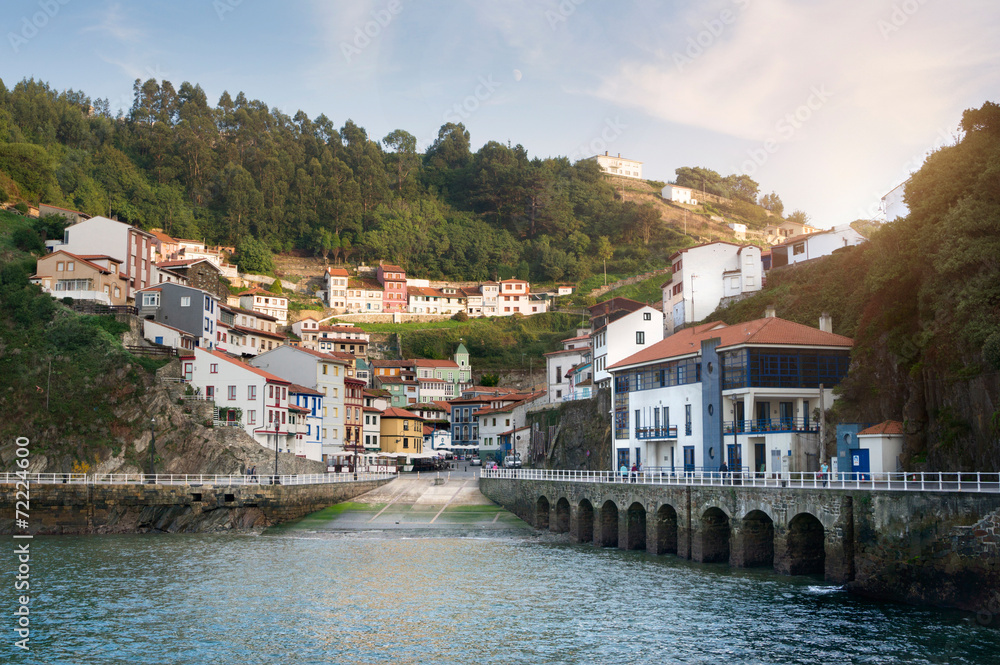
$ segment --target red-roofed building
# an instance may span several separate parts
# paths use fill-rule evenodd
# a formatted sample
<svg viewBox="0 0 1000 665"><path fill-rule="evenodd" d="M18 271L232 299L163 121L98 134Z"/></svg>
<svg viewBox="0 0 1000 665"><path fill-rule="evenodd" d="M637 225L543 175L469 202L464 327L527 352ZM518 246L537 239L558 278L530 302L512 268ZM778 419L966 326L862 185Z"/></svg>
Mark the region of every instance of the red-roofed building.
<svg viewBox="0 0 1000 665"><path fill-rule="evenodd" d="M348 282L346 301L346 308L348 313L377 313L382 311L383 303L383 288L381 284L373 280L362 278L351 278Z"/></svg>
<svg viewBox="0 0 1000 665"><path fill-rule="evenodd" d="M376 276L383 289L383 299L382 312L408 312L408 300L405 270L398 266L390 264L382 264L377 268Z"/></svg>
<svg viewBox="0 0 1000 665"><path fill-rule="evenodd" d="M382 412L380 420L380 444L382 453L393 454L418 455L423 452L423 420L417 415L409 411L395 407L390 407Z"/></svg>
<svg viewBox="0 0 1000 665"><path fill-rule="evenodd" d="M37 260L36 273L30 281L41 286L43 291L57 298L69 297L75 300L92 301L111 306L121 306L127 303L129 288L128 280L120 272L120 262L108 256L96 255L76 255L64 250L58 250Z"/></svg>
<svg viewBox="0 0 1000 665"><path fill-rule="evenodd" d="M806 471L818 466L821 415L834 401L833 389L847 374L853 340L838 334L773 317L733 325L717 322L688 327L608 367L613 377L613 405L614 469L641 462L646 470L685 471L718 471L724 460L729 470L773 474L789 471Z"/></svg>
<svg viewBox="0 0 1000 665"><path fill-rule="evenodd" d="M239 304L240 308L262 313L276 318L280 325L286 325L288 320L288 298L257 287L239 294Z"/></svg>
<svg viewBox="0 0 1000 665"><path fill-rule="evenodd" d="M328 305L338 313L347 311L346 295L349 279L349 273L345 268L337 267L328 267L325 273L325 277Z"/></svg>
<svg viewBox="0 0 1000 665"><path fill-rule="evenodd" d="M274 450L276 444L279 451L294 453L298 429L289 420L288 390L291 382L261 369L246 364L234 357L219 351L196 348L193 354L181 355L183 379L195 388L198 393L214 403L216 408L216 421L223 425L240 426L262 445Z"/></svg>
<svg viewBox="0 0 1000 665"><path fill-rule="evenodd" d="M905 439L904 424L899 421L888 420L877 425L864 429L857 434L860 449L850 451L852 458L856 455L863 458L867 455L867 459L860 459L857 465L852 464L851 469L840 469L840 471L851 471L857 473L872 474L872 480L878 480L886 474L894 473L901 468L900 459Z"/></svg>

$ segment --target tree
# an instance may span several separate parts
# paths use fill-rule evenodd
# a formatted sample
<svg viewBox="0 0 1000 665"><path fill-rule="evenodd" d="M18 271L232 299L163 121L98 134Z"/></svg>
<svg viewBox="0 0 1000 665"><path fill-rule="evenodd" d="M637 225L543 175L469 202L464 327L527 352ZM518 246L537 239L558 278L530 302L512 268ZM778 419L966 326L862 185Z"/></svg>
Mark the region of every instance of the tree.
<svg viewBox="0 0 1000 665"><path fill-rule="evenodd" d="M761 197L760 206L780 217L781 217L784 209L783 203L778 195L773 190L770 194L766 194Z"/></svg>
<svg viewBox="0 0 1000 665"><path fill-rule="evenodd" d="M268 291L278 294L282 294L284 291L281 280L276 278L268 287Z"/></svg>
<svg viewBox="0 0 1000 665"><path fill-rule="evenodd" d="M274 272L273 260L270 250L263 242L251 237L246 237L236 247L236 255L235 259L241 271L245 273L264 274Z"/></svg>
<svg viewBox="0 0 1000 665"><path fill-rule="evenodd" d="M494 387L498 386L499 382L499 374L483 374L478 384L484 387Z"/></svg>
<svg viewBox="0 0 1000 665"><path fill-rule="evenodd" d="M804 225L808 225L809 219L808 215L803 211L799 210L795 210L786 217L786 220L792 222Z"/></svg>
<svg viewBox="0 0 1000 665"><path fill-rule="evenodd" d="M394 151L387 155L389 164L395 166L397 181L397 194L402 195L404 182L412 171L420 165L420 158L416 151L416 138L411 134L398 128L386 136L382 141L386 148Z"/></svg>

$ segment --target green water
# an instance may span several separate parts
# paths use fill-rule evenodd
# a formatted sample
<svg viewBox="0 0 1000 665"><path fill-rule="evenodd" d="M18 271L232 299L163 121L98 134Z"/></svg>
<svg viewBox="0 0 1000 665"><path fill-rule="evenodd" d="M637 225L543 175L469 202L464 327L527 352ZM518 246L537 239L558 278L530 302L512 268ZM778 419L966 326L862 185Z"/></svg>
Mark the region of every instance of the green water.
<svg viewBox="0 0 1000 665"><path fill-rule="evenodd" d="M0 663L172 663L396 663L984 663L1000 663L1000 631L968 615L861 600L815 579L782 577L767 571L734 571L725 566L694 564L672 557L570 544L561 537L538 533L493 506L471 506L441 511L440 507L343 505L260 535L164 535L36 538L32 543L31 652L14 649L11 629L0 647ZM8 541L2 599L4 617L13 616L13 541Z"/></svg>

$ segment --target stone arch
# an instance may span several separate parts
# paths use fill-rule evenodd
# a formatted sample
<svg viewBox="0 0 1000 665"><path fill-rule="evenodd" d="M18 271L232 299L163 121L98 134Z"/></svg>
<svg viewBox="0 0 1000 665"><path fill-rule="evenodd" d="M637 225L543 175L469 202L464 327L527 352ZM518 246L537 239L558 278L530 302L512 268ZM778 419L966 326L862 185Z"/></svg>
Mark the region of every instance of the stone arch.
<svg viewBox="0 0 1000 665"><path fill-rule="evenodd" d="M538 529L549 529L549 519L550 505L548 499L543 495L537 499L535 510L535 527Z"/></svg>
<svg viewBox="0 0 1000 665"><path fill-rule="evenodd" d="M564 496L558 499L555 508L555 521L550 527L553 532L558 533L567 533L570 529L570 505L568 501Z"/></svg>
<svg viewBox="0 0 1000 665"><path fill-rule="evenodd" d="M720 508L712 506L708 508L703 512L698 525L697 537L693 539L692 559L699 562L728 562L730 557L730 523L729 516Z"/></svg>
<svg viewBox="0 0 1000 665"><path fill-rule="evenodd" d="M678 517L676 509L672 505L664 504L659 507L655 514L656 534L656 552L660 554L667 554L665 553L677 554L678 550Z"/></svg>
<svg viewBox="0 0 1000 665"><path fill-rule="evenodd" d="M623 549L632 550L637 550L646 549L646 510L644 505L639 502L634 502L628 508L626 514L626 540Z"/></svg>
<svg viewBox="0 0 1000 665"><path fill-rule="evenodd" d="M790 521L787 528L785 554L786 561L784 568L787 573L792 575L825 574L825 528L818 518L810 513L804 513L796 514Z"/></svg>
<svg viewBox="0 0 1000 665"><path fill-rule="evenodd" d="M619 539L619 510L617 505L614 501L609 499L601 507L598 527L595 531L595 545L602 547L617 547Z"/></svg>
<svg viewBox="0 0 1000 665"><path fill-rule="evenodd" d="M774 537L775 531L773 519L765 512L761 510L751 510L741 520L738 531L738 536L735 543L734 564L743 567L774 567Z"/></svg>
<svg viewBox="0 0 1000 665"><path fill-rule="evenodd" d="M594 538L594 507L588 499L582 499L578 505L577 512L577 517L576 542L593 542Z"/></svg>

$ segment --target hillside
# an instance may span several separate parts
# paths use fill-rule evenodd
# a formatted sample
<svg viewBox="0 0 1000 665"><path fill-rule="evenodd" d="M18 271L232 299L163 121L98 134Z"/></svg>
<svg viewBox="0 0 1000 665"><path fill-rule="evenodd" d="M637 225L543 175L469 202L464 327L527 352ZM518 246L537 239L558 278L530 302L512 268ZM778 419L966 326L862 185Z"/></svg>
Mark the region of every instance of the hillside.
<svg viewBox="0 0 1000 665"><path fill-rule="evenodd" d="M904 454L910 468L1000 470L1000 199L1000 106L989 103L963 114L961 140L932 154L905 188L910 216L882 226L865 245L841 250L826 258L771 272L765 291L711 315L730 323L760 317L767 305L775 305L778 316L814 326L823 310L833 314L835 332L855 337L852 368L841 388L835 415L836 419L874 423L887 419L904 420L907 436Z"/></svg>
<svg viewBox="0 0 1000 665"><path fill-rule="evenodd" d="M106 100L91 99L80 91L56 91L40 81L24 80L9 89L0 81L0 202L47 203L117 218L147 229L160 228L174 237L196 238L237 248L237 261L249 260L255 242L276 253L306 255L352 264L385 261L400 264L414 276L432 279L481 280L519 276L535 283L579 282L605 269L628 276L665 266L670 253L699 241L730 236L721 220L764 214L760 207L738 200L729 212L711 203L686 210L659 200L657 185L642 181L618 182L602 175L595 161L530 157L522 146L489 141L473 153L470 134L462 124L445 124L429 148L419 153L414 136L400 128L377 140L348 118L338 128L326 114L311 119L300 111L291 117L261 101L224 93L213 107L199 86L185 82L177 89L168 81L135 81L133 108L114 117ZM754 200L757 183L748 183Z"/></svg>

